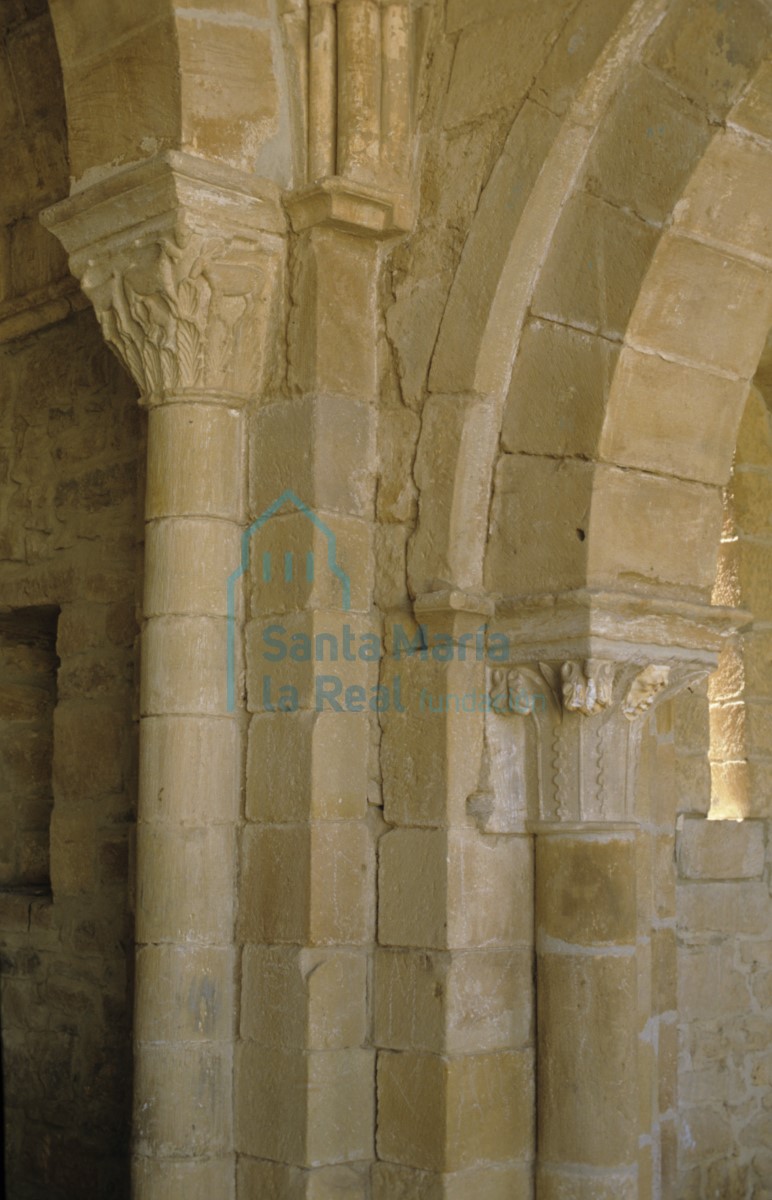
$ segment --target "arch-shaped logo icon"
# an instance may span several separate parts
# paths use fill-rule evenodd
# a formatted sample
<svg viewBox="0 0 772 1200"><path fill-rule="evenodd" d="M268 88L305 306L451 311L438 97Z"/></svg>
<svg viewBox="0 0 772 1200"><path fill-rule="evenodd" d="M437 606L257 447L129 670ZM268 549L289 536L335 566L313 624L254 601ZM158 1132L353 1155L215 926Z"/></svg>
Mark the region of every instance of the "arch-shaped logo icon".
<svg viewBox="0 0 772 1200"><path fill-rule="evenodd" d="M351 587L349 577L337 561L337 543L336 536L314 511L288 489L279 496L248 528L242 536L240 565L229 577L227 583L227 690L228 712L235 710L235 651L236 621L235 614L236 586L250 565L251 539L270 519L278 514L285 504L290 503L314 525L325 537L327 544L327 565L332 573L341 582L343 611L349 611L351 603ZM283 555L284 582L291 583L295 577L295 566L292 553ZM273 568L270 553L265 553L262 562L262 577L264 582L271 582ZM315 575L314 552L306 554L305 572L308 582L313 582Z"/></svg>

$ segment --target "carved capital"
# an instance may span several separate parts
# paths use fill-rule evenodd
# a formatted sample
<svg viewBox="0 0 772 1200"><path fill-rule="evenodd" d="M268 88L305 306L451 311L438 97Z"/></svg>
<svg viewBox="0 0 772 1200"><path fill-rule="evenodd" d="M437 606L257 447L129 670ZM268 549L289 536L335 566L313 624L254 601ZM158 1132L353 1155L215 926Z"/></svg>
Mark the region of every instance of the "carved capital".
<svg viewBox="0 0 772 1200"><path fill-rule="evenodd" d="M133 375L147 403L198 393L238 403L261 392L266 376L280 297L283 260L282 223L276 200L234 171L217 168L181 154L169 154L101 182L47 211L45 221L69 251L71 266L93 305L107 340Z"/></svg>
<svg viewBox="0 0 772 1200"><path fill-rule="evenodd" d="M691 662L648 663L592 657L552 662L540 660L505 668L489 667L489 701L485 736L493 770L509 762L510 790L514 779L522 794L521 818L531 823L616 822L636 819L635 781L643 722L657 704L708 673L707 665Z"/></svg>

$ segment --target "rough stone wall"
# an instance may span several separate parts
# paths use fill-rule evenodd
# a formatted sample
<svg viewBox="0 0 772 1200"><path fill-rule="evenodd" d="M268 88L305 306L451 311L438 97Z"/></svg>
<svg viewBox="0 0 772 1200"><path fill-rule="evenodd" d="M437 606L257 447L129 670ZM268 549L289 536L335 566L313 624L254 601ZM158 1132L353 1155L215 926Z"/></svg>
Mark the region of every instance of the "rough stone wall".
<svg viewBox="0 0 772 1200"><path fill-rule="evenodd" d="M135 390L108 351L91 312L77 312L53 326L80 304L57 242L38 222L39 209L68 191L64 110L55 43L46 4L13 2L1 6L0 129L4 161L0 244L0 805L13 790L20 821L0 827L0 1027L2 1034L8 1195L23 1200L128 1195L129 1102L131 1091L130 1015L132 932L127 883L136 773L134 713L139 422ZM35 863L12 862L8 846L25 820L34 824ZM30 631L28 623L42 620L47 629ZM32 799L46 811L30 815Z"/></svg>

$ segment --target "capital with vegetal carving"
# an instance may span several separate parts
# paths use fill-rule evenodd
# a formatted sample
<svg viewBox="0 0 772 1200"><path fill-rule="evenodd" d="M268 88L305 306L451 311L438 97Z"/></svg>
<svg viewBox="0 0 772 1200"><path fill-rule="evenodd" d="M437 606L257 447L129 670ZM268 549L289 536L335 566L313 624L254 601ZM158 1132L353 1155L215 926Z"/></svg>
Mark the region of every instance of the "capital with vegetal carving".
<svg viewBox="0 0 772 1200"><path fill-rule="evenodd" d="M44 221L68 250L71 268L93 305L105 337L132 374L147 404L199 394L238 404L260 393L270 372L283 291L284 221L276 194L262 182L185 154L170 152L94 184L45 212Z"/></svg>

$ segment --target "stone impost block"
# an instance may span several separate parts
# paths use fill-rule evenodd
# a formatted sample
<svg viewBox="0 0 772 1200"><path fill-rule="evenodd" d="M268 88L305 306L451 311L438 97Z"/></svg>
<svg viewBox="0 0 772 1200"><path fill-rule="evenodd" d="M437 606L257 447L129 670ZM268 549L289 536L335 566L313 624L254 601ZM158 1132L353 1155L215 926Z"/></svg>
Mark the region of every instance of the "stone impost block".
<svg viewBox="0 0 772 1200"><path fill-rule="evenodd" d="M241 1005L241 1030L244 1037L265 1046L292 1049L326 1050L356 1048L364 1043L366 1036L366 957L360 953L338 950L301 949L287 946L247 946L244 951Z"/></svg>
<svg viewBox="0 0 772 1200"><path fill-rule="evenodd" d="M505 1163L532 1155L533 1062L531 1052L523 1051L462 1056L448 1059L426 1054L381 1052L378 1061L378 1158L429 1171L450 1172L490 1163Z"/></svg>
<svg viewBox="0 0 772 1200"><path fill-rule="evenodd" d="M366 713L300 711L257 713L250 720L246 813L249 820L277 823L291 823L305 819L318 820L355 819L364 817L367 808L368 761L370 728Z"/></svg>
<svg viewBox="0 0 772 1200"><path fill-rule="evenodd" d="M627 945L635 943L637 924L636 901L636 841L632 835L609 836L595 835L575 836L539 836L536 841L536 906L538 935L565 943L586 946Z"/></svg>
<svg viewBox="0 0 772 1200"><path fill-rule="evenodd" d="M759 878L764 871L764 827L762 822L708 821L698 817L684 819L679 832L677 845L679 870L683 878L701 880L730 880Z"/></svg>
<svg viewBox="0 0 772 1200"><path fill-rule="evenodd" d="M435 948L492 947L531 942L533 905L533 876L530 840L522 837L480 835L474 828L453 831L406 829L389 832L380 841L379 912L379 941L384 945Z"/></svg>
<svg viewBox="0 0 772 1200"><path fill-rule="evenodd" d="M195 826L234 823L239 815L240 771L240 732L238 722L206 717L157 716L145 718L140 746L140 819L148 824L188 825Z"/></svg>
<svg viewBox="0 0 772 1200"><path fill-rule="evenodd" d="M268 1048L249 1041L238 1046L236 1062L236 1091L237 1115L236 1148L239 1153L304 1167L318 1167L327 1164L354 1162L371 1158L373 1153L374 1094L374 1053L360 1049L304 1052Z"/></svg>
<svg viewBox="0 0 772 1200"><path fill-rule="evenodd" d="M540 955L537 965L539 1093L541 1099L538 1113L540 1154L545 1162L580 1164L589 1167L630 1167L636 1160L638 1144L638 1101L636 1059L637 1019L636 964L632 954L611 953L600 956L553 953Z"/></svg>
<svg viewBox="0 0 772 1200"><path fill-rule="evenodd" d="M236 858L235 835L231 826L177 827L140 823L137 833L137 874L138 878L136 939L138 943L166 943L226 945L232 940L234 913L233 881Z"/></svg>
<svg viewBox="0 0 772 1200"><path fill-rule="evenodd" d="M225 406L193 402L160 406L149 413L147 476L145 510L147 520L173 516L217 517L239 522L243 516L244 501L242 475L243 422L239 412ZM205 453L206 470L201 469L202 457ZM238 565L238 555L232 567Z"/></svg>
<svg viewBox="0 0 772 1200"><path fill-rule="evenodd" d="M374 852L370 834L364 823L351 821L279 826L248 826L244 832L243 869L240 897L240 926L243 938L252 942L320 945L331 944L362 944L372 939L374 918L373 865Z"/></svg>
<svg viewBox="0 0 772 1200"><path fill-rule="evenodd" d="M136 980L134 1036L138 1042L205 1042L228 1041L233 1035L234 988L234 952L227 947L171 945L147 945L139 947L136 958ZM162 1005L154 1002L157 995L165 998Z"/></svg>
<svg viewBox="0 0 772 1200"><path fill-rule="evenodd" d="M200 1156L221 1157L231 1149L233 1134L232 1126L231 1085L233 1066L232 1046L217 1043L190 1045L160 1044L143 1045L135 1060L134 1101L134 1151L137 1156L176 1159Z"/></svg>
<svg viewBox="0 0 772 1200"><path fill-rule="evenodd" d="M240 561L240 529L236 524L220 520L171 518L151 521L146 529L144 596L143 612L146 618L168 614L183 615L228 616L228 580Z"/></svg>
<svg viewBox="0 0 772 1200"><path fill-rule="evenodd" d="M533 969L532 952L527 946L510 949L489 951L476 950L429 953L425 951L378 949L375 962L375 1038L377 1045L394 1050L422 1050L443 1055L520 1048L530 1043L532 1028L532 995Z"/></svg>

